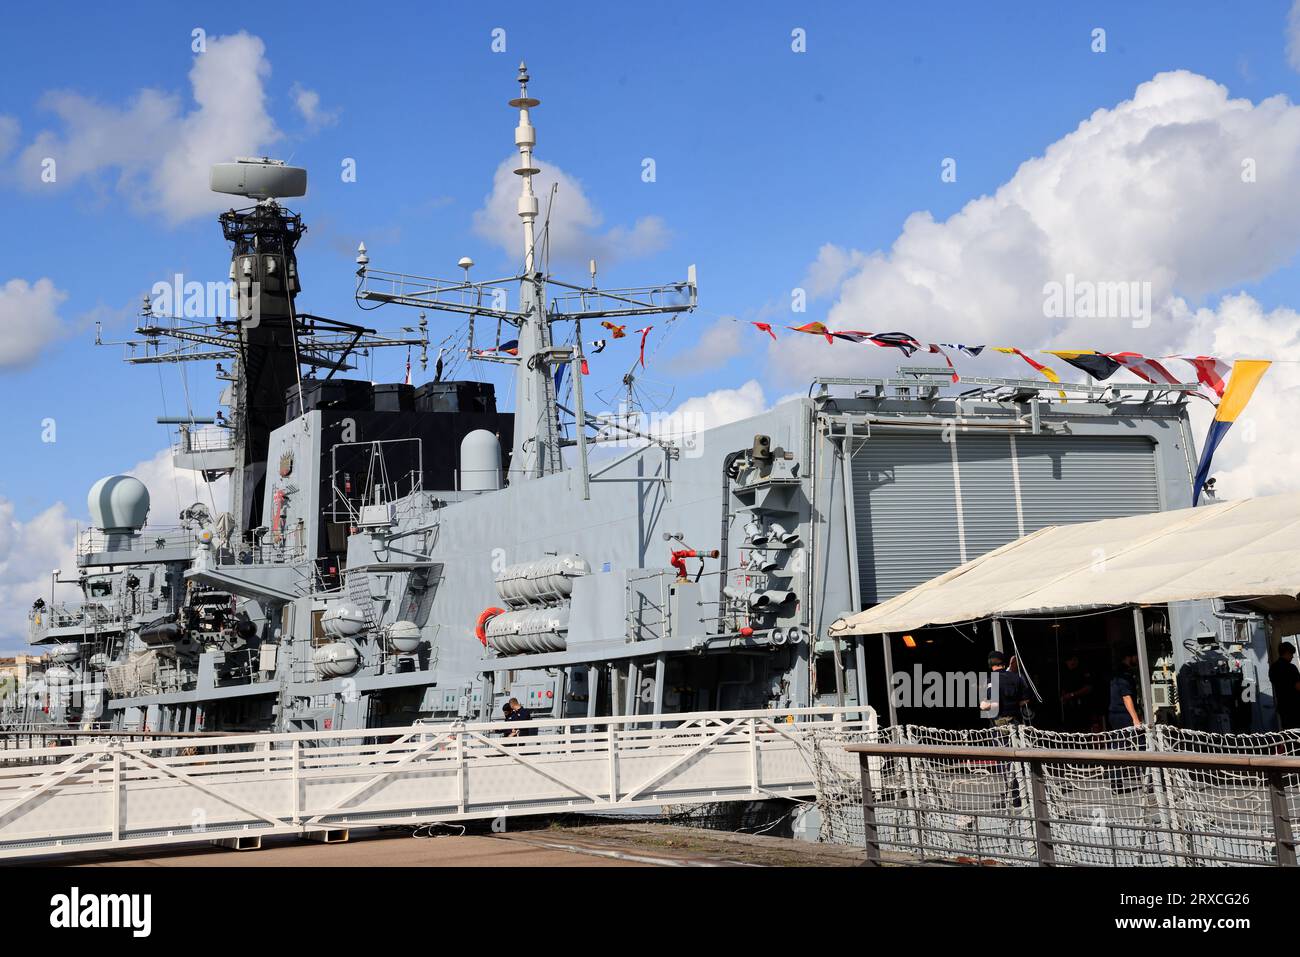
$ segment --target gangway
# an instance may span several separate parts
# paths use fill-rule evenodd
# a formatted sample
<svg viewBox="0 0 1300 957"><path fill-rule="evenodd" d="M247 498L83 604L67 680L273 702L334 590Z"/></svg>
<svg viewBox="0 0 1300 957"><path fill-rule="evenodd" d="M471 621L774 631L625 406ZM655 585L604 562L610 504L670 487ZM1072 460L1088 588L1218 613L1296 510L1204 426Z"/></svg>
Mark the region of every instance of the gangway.
<svg viewBox="0 0 1300 957"><path fill-rule="evenodd" d="M8 750L0 770L0 859L207 842L256 847L264 836L284 833L326 840L354 828L502 818L517 815L607 812L660 806L811 796L816 792L811 739L842 732L848 740L876 728L875 713L859 707L618 716L503 722L423 724L398 728L129 740L125 737L67 746ZM535 733L508 737L517 729Z"/></svg>

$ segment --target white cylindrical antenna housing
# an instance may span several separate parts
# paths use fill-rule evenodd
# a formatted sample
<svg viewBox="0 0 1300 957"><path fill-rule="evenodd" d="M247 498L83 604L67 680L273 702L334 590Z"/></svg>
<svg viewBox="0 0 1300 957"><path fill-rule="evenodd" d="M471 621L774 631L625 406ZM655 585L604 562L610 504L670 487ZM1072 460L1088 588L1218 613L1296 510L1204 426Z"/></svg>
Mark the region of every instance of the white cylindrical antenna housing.
<svg viewBox="0 0 1300 957"><path fill-rule="evenodd" d="M460 449L460 488L464 491L478 492L499 490L502 486L501 471L501 449L499 440L495 434L486 430L480 429L469 432L462 441Z"/></svg>

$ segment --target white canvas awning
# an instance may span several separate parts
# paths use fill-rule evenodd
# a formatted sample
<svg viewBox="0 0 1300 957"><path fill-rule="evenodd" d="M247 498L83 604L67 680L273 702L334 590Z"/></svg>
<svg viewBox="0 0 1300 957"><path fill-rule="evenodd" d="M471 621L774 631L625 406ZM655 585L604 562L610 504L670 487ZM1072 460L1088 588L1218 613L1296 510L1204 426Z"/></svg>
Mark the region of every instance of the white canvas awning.
<svg viewBox="0 0 1300 957"><path fill-rule="evenodd" d="M1056 613L1197 599L1251 599L1262 609L1294 611L1300 591L1300 492L1073 525L1047 527L1008 544L865 611L833 623L831 633L838 635L897 633L929 625L958 623L997 616Z"/></svg>

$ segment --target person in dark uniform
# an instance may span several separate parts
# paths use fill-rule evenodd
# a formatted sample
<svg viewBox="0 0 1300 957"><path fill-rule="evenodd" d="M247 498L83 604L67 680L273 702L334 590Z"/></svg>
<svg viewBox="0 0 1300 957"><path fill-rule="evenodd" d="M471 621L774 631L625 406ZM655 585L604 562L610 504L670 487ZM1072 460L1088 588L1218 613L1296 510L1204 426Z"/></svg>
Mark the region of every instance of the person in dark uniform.
<svg viewBox="0 0 1300 957"><path fill-rule="evenodd" d="M1139 659L1135 649L1127 649L1119 655L1109 686L1109 698L1107 716L1108 727L1113 731L1128 731L1115 737L1110 746L1123 751L1145 749L1144 735L1140 731L1143 727L1141 685L1137 670ZM1121 795L1148 787L1145 771L1133 766L1117 767L1106 770L1106 776L1111 788Z"/></svg>
<svg viewBox="0 0 1300 957"><path fill-rule="evenodd" d="M1020 675L1006 670L1006 654L996 649L989 653L988 660L990 674L980 706L982 717L992 720L995 727L1022 722L1022 713L1028 706L1030 691L1028 684Z"/></svg>
<svg viewBox="0 0 1300 957"><path fill-rule="evenodd" d="M1269 669L1269 676L1272 687L1276 712L1281 729L1285 730L1300 727L1300 673L1293 661L1296 651L1295 646L1290 642L1282 642L1279 646L1278 656Z"/></svg>
<svg viewBox="0 0 1300 957"><path fill-rule="evenodd" d="M505 717L505 721L522 722L531 721L531 714L529 710L523 707L516 698L511 698L505 707L509 709ZM516 727L507 736L514 737L520 737L536 735L536 727Z"/></svg>
<svg viewBox="0 0 1300 957"><path fill-rule="evenodd" d="M1109 688L1108 725L1111 730L1120 730L1142 726L1140 684L1136 670L1138 662L1136 650L1128 649L1123 652L1119 658Z"/></svg>
<svg viewBox="0 0 1300 957"><path fill-rule="evenodd" d="M1068 732L1087 732L1092 730L1093 724L1091 703L1094 691L1093 676L1081 664L1078 654L1071 652L1064 662L1065 670L1061 680L1061 697L1062 729Z"/></svg>

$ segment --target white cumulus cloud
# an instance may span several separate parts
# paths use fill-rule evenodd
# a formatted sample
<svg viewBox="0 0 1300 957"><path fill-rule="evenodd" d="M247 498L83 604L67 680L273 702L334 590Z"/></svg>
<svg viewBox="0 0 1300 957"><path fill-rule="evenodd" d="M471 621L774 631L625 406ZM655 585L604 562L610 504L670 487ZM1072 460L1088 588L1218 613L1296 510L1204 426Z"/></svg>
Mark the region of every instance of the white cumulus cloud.
<svg viewBox="0 0 1300 957"><path fill-rule="evenodd" d="M1300 313L1287 307L1267 311L1252 297L1243 293L1224 297L1216 307L1192 311L1178 305L1189 326L1184 349L1231 358L1263 358L1273 360L1242 416L1234 423L1216 453L1211 474L1216 478L1218 495L1223 499L1294 491L1300 487L1300 445L1295 442L1295 417L1300 405ZM1205 403L1196 402L1191 408L1194 433L1199 443L1207 431L1213 410Z"/></svg>
<svg viewBox="0 0 1300 957"><path fill-rule="evenodd" d="M742 339L745 330L753 331L752 324L738 322L734 317L724 316L704 328L687 346L673 355L669 361L674 371L693 372L716 368L725 364L745 349L746 344Z"/></svg>
<svg viewBox="0 0 1300 957"><path fill-rule="evenodd" d="M50 279L42 278L33 283L15 277L0 287L0 368L20 366L31 362L43 348L63 334L64 326L57 310L68 295L55 287Z"/></svg>
<svg viewBox="0 0 1300 957"><path fill-rule="evenodd" d="M923 211L910 215L890 249L865 252L828 245L820 250L804 281L813 299L834 287L826 321L831 328L905 332L927 341L1111 351L1132 350L1154 355L1188 352L1231 358L1297 358L1297 314L1289 309L1266 311L1250 296L1232 295L1234 286L1263 278L1294 259L1300 243L1300 108L1279 94L1256 103L1229 95L1225 87L1201 75L1180 71L1160 74L1137 88L1132 98L1094 113L1037 157L1025 161L995 193L976 198L942 223ZM1248 409L1253 425L1236 426L1217 457L1223 494L1242 495L1296 488L1300 457L1285 430L1299 399L1296 366L1279 363L1271 370ZM903 359L897 351L796 334L774 360L790 380L821 374L875 375ZM1049 314L1044 305L1049 287L1069 283L1149 283L1150 311L1117 319ZM1034 376L1018 358L986 353L979 360L953 356L959 367L973 374ZM1212 309L1189 306L1214 293L1229 293ZM1198 408L1192 417L1199 441L1208 416ZM804 314L788 321L794 326L814 317Z"/></svg>
<svg viewBox="0 0 1300 957"><path fill-rule="evenodd" d="M296 81L291 88L290 95L297 110L310 129L314 130L333 125L337 122L340 114L340 110L326 110L321 108L321 97L317 91L305 87Z"/></svg>
<svg viewBox="0 0 1300 957"><path fill-rule="evenodd" d="M83 529L89 526L89 514L84 498L75 503L75 511L60 501L26 522L16 518L13 502L0 496L0 654L24 650L26 645L27 613L36 597L49 601L52 569L59 568L65 577L75 577L75 543L78 521ZM216 515L226 508L228 500L228 479L221 479L209 489L198 474L173 467L171 449L165 449L125 471L143 481L151 494L147 530L179 526L179 511L199 501ZM61 601L77 602L80 596L75 586L61 586L57 598ZM87 491L102 474L86 474Z"/></svg>
<svg viewBox="0 0 1300 957"><path fill-rule="evenodd" d="M647 256L665 247L670 239L670 230L660 217L648 216L638 219L632 226L618 225L602 231L603 217L586 195L579 181L553 165L534 158L535 166L542 172L532 177L533 189L539 200L536 241L540 255L543 236L542 232L553 183L558 185L549 221L549 253L553 261L585 264L591 257L601 264ZM513 171L517 165L517 158L511 158L502 163L495 172L492 191L474 217L474 231L502 248L509 256L523 258L523 234L517 208L521 188L520 179Z"/></svg>
<svg viewBox="0 0 1300 957"><path fill-rule="evenodd" d="M56 504L26 522L16 520L13 502L0 497L0 653L11 654L25 649L28 623L26 614L37 597L50 601L53 569L58 568L68 572L73 568L75 521L62 503ZM66 589L60 589L59 600L71 598Z"/></svg>
<svg viewBox="0 0 1300 957"><path fill-rule="evenodd" d="M16 146L19 140L21 126L18 120L12 116L0 114L0 158L6 157Z"/></svg>
<svg viewBox="0 0 1300 957"><path fill-rule="evenodd" d="M814 285L844 275L827 319L831 327L904 332L935 340L1069 348L1156 349L1182 337L1175 325L1174 297L1194 298L1267 275L1293 257L1300 239L1300 109L1280 95L1256 103L1229 97L1226 88L1204 77L1181 71L1161 74L1139 86L1130 100L1093 113L1079 127L1021 166L997 192L973 200L946 221L938 222L927 212L912 213L889 250L869 253L823 247L810 271ZM1075 281L1150 283L1152 314L1149 326L1126 319L1047 318L1044 311L1045 285ZM898 354L826 347L820 339L798 339L785 361L798 372L856 372L890 363Z"/></svg>
<svg viewBox="0 0 1300 957"><path fill-rule="evenodd" d="M243 32L209 39L206 52L197 54L189 74L191 104L178 95L155 89L141 89L124 105L107 104L73 91L50 92L40 104L58 118L59 130L44 129L19 153L12 172L20 184L32 189L51 189L91 178L100 188L112 187L140 213L159 214L171 224L228 206L230 200L208 191L209 166L242 155L260 155L281 136L267 110L264 83L270 72L262 39ZM41 180L47 160L54 160L54 183Z"/></svg>

